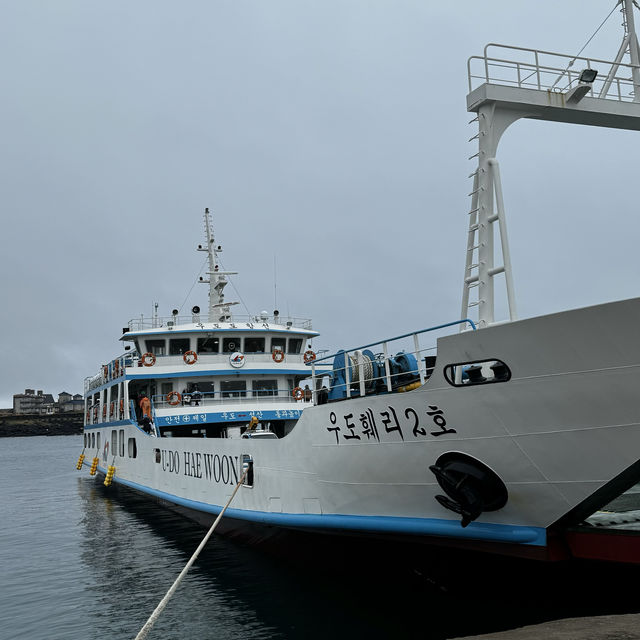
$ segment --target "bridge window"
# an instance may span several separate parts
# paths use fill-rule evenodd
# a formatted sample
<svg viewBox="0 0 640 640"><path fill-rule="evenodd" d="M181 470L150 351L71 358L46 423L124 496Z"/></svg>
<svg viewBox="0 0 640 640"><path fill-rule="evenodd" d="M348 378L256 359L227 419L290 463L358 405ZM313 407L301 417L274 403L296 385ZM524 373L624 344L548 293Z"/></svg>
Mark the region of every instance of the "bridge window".
<svg viewBox="0 0 640 640"><path fill-rule="evenodd" d="M157 356L164 356L166 352L166 344L164 339L146 339L146 347L147 351Z"/></svg>
<svg viewBox="0 0 640 640"><path fill-rule="evenodd" d="M265 338L261 337L246 337L244 343L245 341L244 349L245 353L264 353L265 347Z"/></svg>
<svg viewBox="0 0 640 640"><path fill-rule="evenodd" d="M241 339L238 337L225 337L223 340L223 353L233 353L241 350Z"/></svg>
<svg viewBox="0 0 640 640"><path fill-rule="evenodd" d="M204 338L198 338L197 343L197 349L198 353L219 353L219 337L206 337Z"/></svg>
<svg viewBox="0 0 640 640"><path fill-rule="evenodd" d="M176 338L169 340L169 355L181 355L186 352L190 350L190 342L189 338Z"/></svg>
<svg viewBox="0 0 640 640"><path fill-rule="evenodd" d="M274 337L271 341L271 350L279 350L286 353L286 337Z"/></svg>
<svg viewBox="0 0 640 640"><path fill-rule="evenodd" d="M289 338L289 347L288 354L300 354L302 346L302 342L303 342L301 338Z"/></svg>

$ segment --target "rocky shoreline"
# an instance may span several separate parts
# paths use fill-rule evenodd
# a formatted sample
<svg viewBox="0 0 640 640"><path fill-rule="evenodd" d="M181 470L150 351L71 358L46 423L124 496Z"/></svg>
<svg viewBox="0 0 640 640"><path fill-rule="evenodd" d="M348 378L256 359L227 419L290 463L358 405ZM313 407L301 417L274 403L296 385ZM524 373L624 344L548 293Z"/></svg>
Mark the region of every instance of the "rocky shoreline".
<svg viewBox="0 0 640 640"><path fill-rule="evenodd" d="M82 433L83 423L83 412L69 412L58 414L47 415L33 414L22 414L18 415L8 414L0 415L0 437L52 436L63 435L77 435Z"/></svg>

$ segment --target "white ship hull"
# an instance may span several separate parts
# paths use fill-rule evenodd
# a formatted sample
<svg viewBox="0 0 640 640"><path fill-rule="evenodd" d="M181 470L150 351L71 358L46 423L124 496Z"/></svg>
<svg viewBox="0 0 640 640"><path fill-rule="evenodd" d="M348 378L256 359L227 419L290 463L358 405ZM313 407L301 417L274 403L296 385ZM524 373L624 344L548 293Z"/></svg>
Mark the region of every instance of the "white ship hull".
<svg viewBox="0 0 640 640"><path fill-rule="evenodd" d="M435 369L423 387L404 393L383 393L305 408L292 431L280 439L158 438L145 434L133 423L100 424L85 430L100 432L99 470L105 474L108 463L117 467L113 480L206 518L222 510L242 472L243 455L253 460L253 486L242 486L225 516L227 523L267 525L276 528L397 537L406 535L425 542L447 539L453 544L467 540L545 549L554 524L575 524L640 480L640 339L640 298L535 318L440 338ZM430 469L443 454L459 452L488 466L505 484L509 497L502 508L484 512L463 528L459 516L440 504L435 496L444 492ZM497 359L508 365L512 377L505 383L455 387L443 374L446 365ZM113 430L120 433L119 451L109 450ZM130 438L135 440L135 457L131 457Z"/></svg>

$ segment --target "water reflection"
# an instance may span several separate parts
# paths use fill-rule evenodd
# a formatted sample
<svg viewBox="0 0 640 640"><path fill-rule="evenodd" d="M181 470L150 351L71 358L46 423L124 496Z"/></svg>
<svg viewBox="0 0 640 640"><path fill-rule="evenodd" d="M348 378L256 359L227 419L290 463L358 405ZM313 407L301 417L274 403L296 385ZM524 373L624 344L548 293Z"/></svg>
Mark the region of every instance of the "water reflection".
<svg viewBox="0 0 640 640"><path fill-rule="evenodd" d="M111 632L133 635L139 630L184 566L203 536L203 529L126 490L127 496L111 497L124 492L107 490L95 481L78 480L78 494L83 504L82 526L86 534L81 546L80 556L83 564L93 572L96 584L94 592L96 606L92 607L98 618L108 618ZM241 596L255 588L245 558L234 559L234 550L223 540L217 540L204 553L185 579L153 631L160 637L240 637L249 631L254 638L277 638L278 632L263 622Z"/></svg>
<svg viewBox="0 0 640 640"><path fill-rule="evenodd" d="M296 546L274 555L214 535L159 620L153 637L236 638L290 638L359 637L378 638L415 637L436 640L462 635L491 632L560 617L634 611L638 605L614 575L637 576L637 569L599 569L590 564L540 565L500 557L405 546L392 548L377 542L364 546L355 539L329 539L300 535ZM81 563L93 573L93 602L88 610L95 623L120 637L134 636L187 562L206 530L124 487L104 488L101 484L85 478L78 481L78 494L82 503L84 539L81 544Z"/></svg>

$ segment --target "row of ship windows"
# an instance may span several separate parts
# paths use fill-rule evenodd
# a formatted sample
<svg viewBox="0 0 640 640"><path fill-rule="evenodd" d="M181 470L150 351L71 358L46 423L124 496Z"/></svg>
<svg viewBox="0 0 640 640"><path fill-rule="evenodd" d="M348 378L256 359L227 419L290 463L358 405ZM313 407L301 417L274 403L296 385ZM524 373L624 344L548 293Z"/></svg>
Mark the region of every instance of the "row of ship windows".
<svg viewBox="0 0 640 640"><path fill-rule="evenodd" d="M104 460L107 460L109 456L116 456L125 457L125 445L124 430L111 430L111 437L110 448L105 443L105 449L103 453ZM84 433L84 445L85 449L95 449L99 452L101 445L101 432L96 433ZM137 446L135 437L130 437L127 442L127 452L129 458L137 458Z"/></svg>
<svg viewBox="0 0 640 640"><path fill-rule="evenodd" d="M272 396L278 395L278 384L277 380L255 380L251 381L251 390L247 389L247 380L233 380L229 381L220 381L219 386L217 390L222 398L239 397L246 397L249 390L253 397ZM182 393L191 393L198 391L203 394L216 392L216 384L212 381L199 381L196 383L189 383L182 388ZM172 382L161 383L161 391L164 396L174 390L175 386ZM290 389L293 389L293 380L289 384Z"/></svg>
<svg viewBox="0 0 640 640"><path fill-rule="evenodd" d="M195 347L198 354L211 353L218 353L229 354L239 351L245 353L267 353L267 345L269 352L277 350L290 354L298 354L302 352L303 338L271 337L269 345L266 337L251 337L229 336L221 339L217 337L205 337L197 338ZM193 349L192 338L171 338L167 339L150 339L140 340L140 353L148 352L157 356L172 355L181 355Z"/></svg>
<svg viewBox="0 0 640 640"><path fill-rule="evenodd" d="M249 391L253 397L278 396L278 381L274 379L251 380L251 388L247 389L247 380L241 380L219 381L217 390L215 381L206 381L190 382L183 384L182 393L191 393L198 391L203 394L218 392L222 398L241 397L246 397ZM88 398L87 408L91 408L98 402L107 403L107 398L115 402L123 394L122 383L111 386L111 395L107 397L107 389ZM162 382L160 388L163 395L170 393L176 388L177 384L173 382ZM153 395L157 392L155 384L151 384L147 391L143 383L137 393L144 391ZM295 387L291 378L288 382L288 393Z"/></svg>

